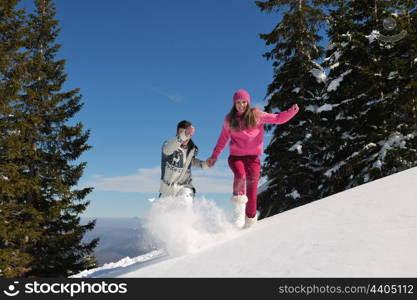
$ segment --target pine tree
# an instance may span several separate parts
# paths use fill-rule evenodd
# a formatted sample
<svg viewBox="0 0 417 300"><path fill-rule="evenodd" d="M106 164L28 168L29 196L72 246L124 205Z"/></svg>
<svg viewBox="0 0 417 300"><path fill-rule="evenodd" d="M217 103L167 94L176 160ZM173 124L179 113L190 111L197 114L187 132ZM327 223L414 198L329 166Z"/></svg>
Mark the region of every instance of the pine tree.
<svg viewBox="0 0 417 300"><path fill-rule="evenodd" d="M315 153L323 151L325 144L321 136L326 129L322 127L318 108L321 103L321 96L325 80L325 72L318 63L323 55L323 50L319 43L321 39L318 31L327 17L321 7L329 1L287 0L270 1L256 2L262 11L270 12L275 11L283 11L282 21L269 33L260 35L268 46L273 45L273 49L264 55L269 60L273 61L274 74L273 81L268 87L267 93L268 103L264 109L269 112L274 112L286 109L296 103L300 106L300 110L296 117L282 126L267 126L269 130L273 129L273 136L265 152L267 156L264 164L262 173L268 180L267 188L258 195L258 206L260 213L260 218L272 215L317 199L317 189L319 174L321 170L320 162L315 159Z"/></svg>
<svg viewBox="0 0 417 300"><path fill-rule="evenodd" d="M417 166L417 86L417 10L412 16L409 11L417 4L414 0L395 1L395 10L393 16L388 15L383 21L395 28L385 28L387 40L379 36L377 45L383 50L382 67L381 67L385 80L381 82L382 98L377 111L379 117L383 114L385 121L381 127L383 134L383 139L378 143L381 147L376 158L371 161L373 168L363 175L372 180ZM396 31L399 40L394 39ZM389 22L391 18L393 23Z"/></svg>
<svg viewBox="0 0 417 300"><path fill-rule="evenodd" d="M328 34L330 40L323 66L329 70L327 82L326 91L322 96L329 108L322 116L327 120L327 131L324 138L328 144L328 148L320 154L320 161L323 161L326 169L322 178L322 183L318 188L322 197L327 196L345 189L346 183L341 182L338 177L330 178L331 171L337 169L339 165L336 162L343 164L343 160L347 157L351 145L351 141L356 138L353 128L355 122L349 117L345 117L345 111L348 106L352 104L354 99L351 94L361 89L365 89L371 86L370 81L367 74L359 72L357 69L352 69L356 64L355 60L363 60L364 56L358 51L359 47L356 43L352 41L352 36L356 31L356 27L353 18L349 17L350 10L349 1L341 1L336 4L336 9L330 9L330 24ZM345 133L341 132L341 127L349 130ZM365 94L359 93L357 97L362 98ZM350 127L353 131L349 131Z"/></svg>
<svg viewBox="0 0 417 300"><path fill-rule="evenodd" d="M21 277L26 275L34 258L29 251L39 239L42 233L41 223L42 219L41 213L33 207L32 203L28 202L26 196L31 190L36 189L36 184L28 177L26 161L28 147L25 147L25 138L22 134L23 124L17 110L18 103L25 78L27 53L23 50L27 31L24 25L25 10L17 9L18 0L5 0L0 2L0 277Z"/></svg>
<svg viewBox="0 0 417 300"><path fill-rule="evenodd" d="M67 76L64 72L65 61L56 58L60 46L55 41L59 33L58 22L55 18L55 6L51 0L35 0L35 13L30 14L27 22L28 32L26 47L29 54L26 63L27 75L19 101L16 105L16 117L22 120L21 134L25 141L24 147L27 151L24 158L27 175L35 186L24 197L34 208L42 213L42 236L28 252L34 257L28 276L43 277L56 277L67 276L94 266L90 255L99 240L95 239L86 243L81 241L85 232L94 228L94 221L81 225L79 216L90 203L83 199L91 192L91 188L75 189L86 165L86 163L76 163L82 153L91 147L86 144L90 131L84 131L82 123L69 126L69 121L82 107L80 90L61 91Z"/></svg>
<svg viewBox="0 0 417 300"><path fill-rule="evenodd" d="M412 17L407 13L412 6L410 1L388 1L374 0L369 3L363 1L353 0L340 2L338 8L332 12L332 21L329 33L331 44L326 61L330 70L327 91L324 97L332 108L327 115L329 123L326 139L331 140L331 146L322 156L327 170L321 188L323 197L397 172L417 165L416 145L417 131L415 119L416 97L415 64L413 64L416 38ZM380 25L395 18L399 24L396 29ZM401 32L406 29L407 34L401 38ZM401 39L394 39L396 35Z"/></svg>

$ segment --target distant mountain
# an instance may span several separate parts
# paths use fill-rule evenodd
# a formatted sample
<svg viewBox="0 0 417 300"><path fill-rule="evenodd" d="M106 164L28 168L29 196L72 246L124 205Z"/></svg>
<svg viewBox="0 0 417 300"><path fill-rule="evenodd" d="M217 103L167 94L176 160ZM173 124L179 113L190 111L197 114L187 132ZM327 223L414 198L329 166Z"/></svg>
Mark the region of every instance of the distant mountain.
<svg viewBox="0 0 417 300"><path fill-rule="evenodd" d="M94 254L100 267L101 266L106 263L117 261L128 256L133 257L147 253L155 249L152 240L146 231L143 225L143 221L139 218L97 218L95 229L87 233L83 239L87 241L97 237L100 238L99 244L96 248ZM94 218L83 218L81 223L85 223Z"/></svg>

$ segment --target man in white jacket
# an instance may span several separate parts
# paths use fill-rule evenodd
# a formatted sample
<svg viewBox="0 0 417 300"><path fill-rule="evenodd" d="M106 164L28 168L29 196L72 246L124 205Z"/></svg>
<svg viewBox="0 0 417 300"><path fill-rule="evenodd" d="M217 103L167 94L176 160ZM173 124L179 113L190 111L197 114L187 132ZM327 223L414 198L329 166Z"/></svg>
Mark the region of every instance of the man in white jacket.
<svg viewBox="0 0 417 300"><path fill-rule="evenodd" d="M203 161L196 158L198 151L198 149L191 138L196 130L189 121L184 120L178 123L176 137L163 142L161 164L161 180L160 184L159 197L164 197L169 196L176 197L180 196L185 201L187 205L191 205L195 194L195 189L192 183L191 167L204 168L208 168L206 161Z"/></svg>

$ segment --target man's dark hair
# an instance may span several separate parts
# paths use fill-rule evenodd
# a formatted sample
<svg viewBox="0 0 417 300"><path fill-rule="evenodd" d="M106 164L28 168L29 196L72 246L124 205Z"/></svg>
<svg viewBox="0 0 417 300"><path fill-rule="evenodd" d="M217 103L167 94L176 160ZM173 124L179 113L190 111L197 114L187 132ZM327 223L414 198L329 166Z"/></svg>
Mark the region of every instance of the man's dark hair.
<svg viewBox="0 0 417 300"><path fill-rule="evenodd" d="M186 120L182 120L184 121L180 121L177 125L177 132L178 130L178 129L182 128L185 129L192 125L192 123Z"/></svg>

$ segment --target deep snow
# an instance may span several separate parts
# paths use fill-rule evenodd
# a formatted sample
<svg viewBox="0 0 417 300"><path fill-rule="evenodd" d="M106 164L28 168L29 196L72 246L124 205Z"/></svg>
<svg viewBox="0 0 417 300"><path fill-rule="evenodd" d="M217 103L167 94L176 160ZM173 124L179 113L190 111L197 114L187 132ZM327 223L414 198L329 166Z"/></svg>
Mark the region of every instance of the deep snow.
<svg viewBox="0 0 417 300"><path fill-rule="evenodd" d="M152 230L159 230L160 241L166 243L167 252L157 251L147 257L128 258L112 267L102 268L78 274L74 277L272 277L417 277L417 168L412 168L309 204L260 221L252 228L241 230L234 229L227 217L212 201L201 199L197 201L195 210L188 212L173 209L165 204L150 213L153 219L149 225Z"/></svg>

